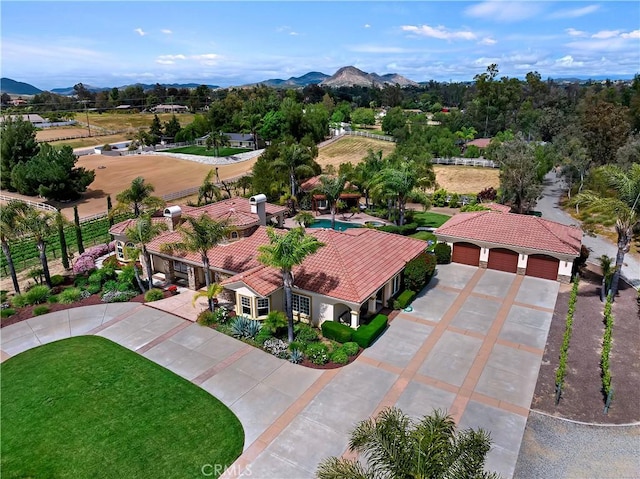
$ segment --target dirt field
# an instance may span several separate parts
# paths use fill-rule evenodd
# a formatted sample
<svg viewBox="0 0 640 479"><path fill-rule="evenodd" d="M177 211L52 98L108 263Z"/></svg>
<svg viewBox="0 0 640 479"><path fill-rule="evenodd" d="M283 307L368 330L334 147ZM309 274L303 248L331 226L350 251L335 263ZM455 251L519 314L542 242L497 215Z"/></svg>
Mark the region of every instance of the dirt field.
<svg viewBox="0 0 640 479"><path fill-rule="evenodd" d="M436 180L440 187L446 189L447 191L462 194L471 194L475 195L484 189L490 187L498 188L499 184L499 170L491 168L461 166L449 165L434 165L434 171L436 175Z"/></svg>
<svg viewBox="0 0 640 479"><path fill-rule="evenodd" d="M47 141L54 140L62 138L70 138L83 137L88 136L88 128L72 127L66 127L64 128L55 128L39 130L36 133L36 141Z"/></svg>
<svg viewBox="0 0 640 479"><path fill-rule="evenodd" d="M358 164L362 159L366 157L369 149L371 149L375 152L383 150L383 158L395 150L395 143L361 137L356 137L346 136L320 149L318 157L316 161L323 167L330 165L337 167L342 163L347 163Z"/></svg>

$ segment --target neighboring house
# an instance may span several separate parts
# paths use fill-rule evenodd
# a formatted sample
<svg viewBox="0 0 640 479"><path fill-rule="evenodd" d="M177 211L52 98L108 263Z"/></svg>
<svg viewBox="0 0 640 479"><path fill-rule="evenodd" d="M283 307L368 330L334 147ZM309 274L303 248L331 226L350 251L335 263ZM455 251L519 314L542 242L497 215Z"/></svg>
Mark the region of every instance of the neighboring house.
<svg viewBox="0 0 640 479"><path fill-rule="evenodd" d="M491 138L478 138L465 143L465 147L474 146L478 147L480 149L484 149L490 144L491 140Z"/></svg>
<svg viewBox="0 0 640 479"><path fill-rule="evenodd" d="M491 211L474 212L457 214L434 232L439 241L448 243L452 248L452 261L464 264L564 282L570 282L574 260L580 256L582 236L582 231L576 228L533 216Z"/></svg>
<svg viewBox="0 0 640 479"><path fill-rule="evenodd" d="M315 213L328 213L330 206L327 201L325 195L314 193L321 187L321 182L320 178L324 175L319 175L310 178L301 183L300 188L301 192L310 196L311 210ZM340 200L346 204L345 211L355 207L358 208L361 196L356 187L348 182L345 185L345 192L341 193Z"/></svg>
<svg viewBox="0 0 640 479"><path fill-rule="evenodd" d="M24 114L20 115L9 115L14 122L20 117L23 121L31 122L33 126L38 127L42 126L49 122L37 114ZM5 119L5 116L0 116L0 124L4 123Z"/></svg>
<svg viewBox="0 0 640 479"><path fill-rule="evenodd" d="M161 104L149 109L153 113L186 113L190 110L187 106L179 105L171 105Z"/></svg>
<svg viewBox="0 0 640 479"><path fill-rule="evenodd" d="M224 133L225 136L227 136L229 142L228 146L232 148L257 149L264 148L264 143L258 136L257 144L252 134L244 133ZM196 143L200 145L205 145L209 134L204 136L196 139Z"/></svg>
<svg viewBox="0 0 640 479"><path fill-rule="evenodd" d="M308 233L317 237L324 245L314 254L306 258L303 264L294 268L293 309L296 318L318 326L328 320L344 322L355 328L359 326L361 316L374 314L387 304L390 299L400 291L403 271L407 263L425 250L425 243L419 240L363 228L339 232L328 229L307 229ZM203 211L215 219L230 218L237 229L226 242L211 249L208 254L214 280L221 283L232 297L236 314L262 319L272 310L283 310L282 276L278 269L262 265L257 259L259 246L269 243L266 226L271 218L280 221L287 209L266 202L265 195L257 195L248 200L241 198L226 200L199 208L172 206L165 209L164 215L170 229L179 224L181 215L199 216ZM171 230L160 235L147 245L152 257L152 271L164 273L166 281L186 280L191 289L199 289L204 283L203 268L199 253L187 253L183 255L161 253L162 245L182 240L179 232ZM122 248L127 243L123 233L132 220L113 226L110 230Z"/></svg>

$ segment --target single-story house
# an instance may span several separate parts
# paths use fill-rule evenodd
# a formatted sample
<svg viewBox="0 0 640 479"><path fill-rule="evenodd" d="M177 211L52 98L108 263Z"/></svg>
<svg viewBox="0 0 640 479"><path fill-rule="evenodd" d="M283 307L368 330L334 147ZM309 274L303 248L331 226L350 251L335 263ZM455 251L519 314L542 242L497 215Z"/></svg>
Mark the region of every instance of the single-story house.
<svg viewBox="0 0 640 479"><path fill-rule="evenodd" d="M318 326L325 321L341 321L356 329L360 325L360 317L378 312L401 288L403 271L407 263L425 251L425 243L421 240L389 234L366 228L348 230L344 232L318 228L306 230L324 244L316 253L306 258L302 264L294 268L293 309L296 318ZM236 198L199 208L172 206L165 209L164 215L170 230L158 236L146 246L152 257L152 271L164 273L166 280L172 282L182 277L191 289L199 289L204 283L203 265L199 253L169 254L162 251L163 244L179 241L182 235L172 227L178 224L181 215L198 215L205 212L215 218L233 217L238 229L227 241L209 250L208 257L213 278L226 287L226 296L233 300L236 314L260 319L266 317L271 310L282 310L284 298L281 273L278 269L262 265L257 259L259 246L269 243L267 232L267 218L284 214L285 208L267 203L265 195L257 195L248 200ZM127 225L123 222L110 228L121 248L127 243L124 235ZM247 212L243 207L245 200L253 208ZM229 202L237 202L232 212Z"/></svg>
<svg viewBox="0 0 640 479"><path fill-rule="evenodd" d="M150 109L151 112L156 113L187 113L190 109L186 106L181 105L165 104L160 104Z"/></svg>
<svg viewBox="0 0 640 479"><path fill-rule="evenodd" d="M228 137L229 147L234 148L257 149L264 148L264 141L258 137L257 144L253 135L248 133L224 133L224 135ZM210 134L204 136L196 139L196 143L200 145L206 144L206 141Z"/></svg>
<svg viewBox="0 0 640 479"><path fill-rule="evenodd" d="M321 212L324 213L330 209L325 195L317 193L315 192L321 187L321 181L320 179L322 175L318 175L310 178L300 184L300 191L310 195L311 205L311 210L316 214ZM357 191L357 187L348 182L345 185L345 191L341 193L339 199L346 204L346 210L359 206L360 199L362 195Z"/></svg>
<svg viewBox="0 0 640 479"><path fill-rule="evenodd" d="M570 282L574 260L581 255L582 230L534 216L506 213L492 210L457 214L433 232L440 242L447 242L452 248L452 261L464 264L564 282Z"/></svg>
<svg viewBox="0 0 640 479"><path fill-rule="evenodd" d="M491 138L478 138L465 143L465 147L474 146L478 147L480 149L484 149L490 144L491 140Z"/></svg>
<svg viewBox="0 0 640 479"><path fill-rule="evenodd" d="M26 122L31 122L33 126L38 127L48 122L44 118L37 114L22 114L20 115L8 115L14 122L19 118ZM0 117L0 125L6 120L4 115Z"/></svg>

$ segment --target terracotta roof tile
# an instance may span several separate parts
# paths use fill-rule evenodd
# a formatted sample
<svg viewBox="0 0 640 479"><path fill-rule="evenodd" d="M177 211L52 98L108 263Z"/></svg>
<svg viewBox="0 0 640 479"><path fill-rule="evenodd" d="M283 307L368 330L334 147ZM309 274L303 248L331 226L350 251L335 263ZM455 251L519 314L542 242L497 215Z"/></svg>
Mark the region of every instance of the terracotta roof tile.
<svg viewBox="0 0 640 479"><path fill-rule="evenodd" d="M540 218L535 216L499 213L494 211L482 211L478 212L461 213L454 216L435 231L435 235L455 238L480 241L508 246L513 246L578 256L580 252L582 237L582 231L576 228Z"/></svg>
<svg viewBox="0 0 640 479"><path fill-rule="evenodd" d="M134 218L132 219L128 219L115 224L109 229L109 234L116 235L123 235L128 228L133 227L136 223L136 219ZM163 223L166 219L163 217L151 217L152 223Z"/></svg>

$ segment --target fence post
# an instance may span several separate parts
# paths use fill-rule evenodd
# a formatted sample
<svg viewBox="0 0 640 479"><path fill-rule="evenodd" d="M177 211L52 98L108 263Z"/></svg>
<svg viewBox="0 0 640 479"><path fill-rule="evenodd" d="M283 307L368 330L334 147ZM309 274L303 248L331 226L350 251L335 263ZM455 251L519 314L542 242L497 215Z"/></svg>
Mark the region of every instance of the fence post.
<svg viewBox="0 0 640 479"><path fill-rule="evenodd" d="M610 388L605 404L603 412L605 414L607 414L612 400L614 391L613 388Z"/></svg>

